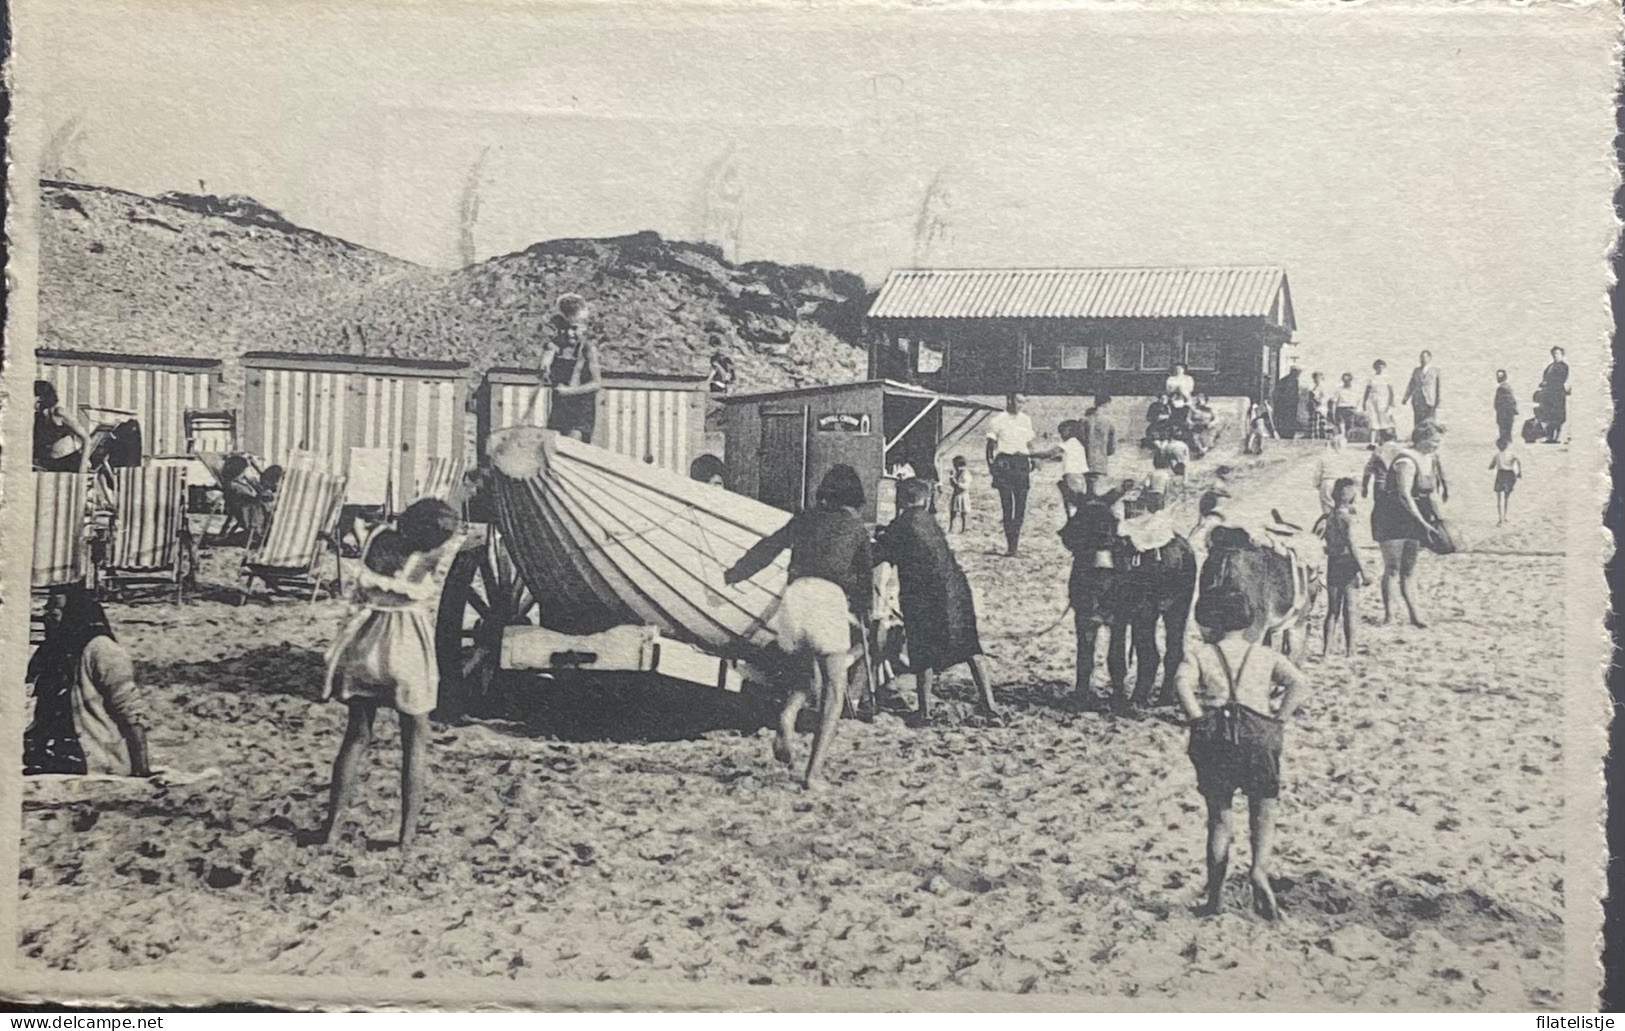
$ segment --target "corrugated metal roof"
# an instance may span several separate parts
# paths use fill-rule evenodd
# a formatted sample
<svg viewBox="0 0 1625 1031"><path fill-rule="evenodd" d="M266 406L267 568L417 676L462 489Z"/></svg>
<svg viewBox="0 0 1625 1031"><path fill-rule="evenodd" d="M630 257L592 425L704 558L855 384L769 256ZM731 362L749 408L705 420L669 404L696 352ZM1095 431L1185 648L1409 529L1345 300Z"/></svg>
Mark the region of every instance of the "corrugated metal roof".
<svg viewBox="0 0 1625 1031"><path fill-rule="evenodd" d="M891 272L868 313L872 319L985 318L1098 318L1243 317L1269 318L1295 329L1285 270L1277 266L1032 269L899 269Z"/></svg>

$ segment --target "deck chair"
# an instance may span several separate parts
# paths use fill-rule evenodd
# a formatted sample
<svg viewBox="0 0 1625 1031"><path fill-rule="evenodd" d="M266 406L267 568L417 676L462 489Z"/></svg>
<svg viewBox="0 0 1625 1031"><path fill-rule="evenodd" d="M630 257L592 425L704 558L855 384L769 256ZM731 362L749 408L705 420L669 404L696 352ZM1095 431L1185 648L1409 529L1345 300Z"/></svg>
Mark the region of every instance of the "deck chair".
<svg viewBox="0 0 1625 1031"><path fill-rule="evenodd" d="M264 538L249 548L243 562L244 583L238 604L244 602L255 579L261 580L272 594L297 594L313 601L326 582L321 574L324 556L332 555L334 579L339 579L342 591L342 574L336 538L336 526L343 499L345 478L310 468L291 468L286 473Z"/></svg>
<svg viewBox="0 0 1625 1031"><path fill-rule="evenodd" d="M109 545L99 580L103 588L119 595L131 589L166 593L173 588L177 605L183 601L185 584L196 575L195 544L185 518L185 468L175 465L161 466L148 464L140 467L119 469L115 472L114 508Z"/></svg>
<svg viewBox="0 0 1625 1031"><path fill-rule="evenodd" d="M416 485L412 500L423 498L433 498L457 505L453 502L454 494L459 490L464 471L462 458L458 457L436 457L430 459L423 474Z"/></svg>
<svg viewBox="0 0 1625 1031"><path fill-rule="evenodd" d="M347 471L342 510L339 517L338 538L342 548L359 556L372 529L383 522L391 510L394 485L393 451L388 448L350 447L347 457Z"/></svg>
<svg viewBox="0 0 1625 1031"><path fill-rule="evenodd" d="M88 554L86 491L89 477L76 473L36 472L31 579L32 594L42 596L54 588L85 583L91 572ZM34 618L31 622L31 637L36 643L43 638L43 624Z"/></svg>
<svg viewBox="0 0 1625 1031"><path fill-rule="evenodd" d="M237 450L237 436L236 413L230 410L189 409L184 410L183 417L187 454L215 453L224 454Z"/></svg>

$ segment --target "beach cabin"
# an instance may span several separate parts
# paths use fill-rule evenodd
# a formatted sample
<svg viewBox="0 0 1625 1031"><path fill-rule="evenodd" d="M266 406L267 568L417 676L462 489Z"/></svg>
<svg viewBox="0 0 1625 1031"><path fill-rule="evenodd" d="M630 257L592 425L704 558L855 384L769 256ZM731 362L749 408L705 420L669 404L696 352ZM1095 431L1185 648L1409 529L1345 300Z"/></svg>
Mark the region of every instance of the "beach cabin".
<svg viewBox="0 0 1625 1031"><path fill-rule="evenodd" d="M244 379L244 405L239 430L242 446L268 463L285 465L307 464L348 477L347 504L384 504L398 511L426 489L434 459L460 460L466 451L468 365L461 362L396 358L298 354L262 351L245 354L241 360Z"/></svg>
<svg viewBox="0 0 1625 1031"><path fill-rule="evenodd" d="M1199 391L1239 419L1246 400L1269 388L1281 374L1281 348L1289 344L1296 326L1286 271L1279 266L1225 266L1221 267L898 269L890 273L867 314L871 335L869 374L960 395L996 399L1011 391L1027 394L1040 432L1051 432L1059 418L1080 416L1089 399L1102 390L1124 400L1117 411L1140 413L1151 396L1159 394L1173 364L1185 364Z"/></svg>
<svg viewBox="0 0 1625 1031"><path fill-rule="evenodd" d="M223 363L219 360L172 356L140 356L98 352L41 349L36 352L36 377L54 384L61 404L81 420L87 431L135 418L142 429L142 453L164 459L187 455L185 413L189 409L210 408L215 404L221 381Z"/></svg>
<svg viewBox="0 0 1625 1031"><path fill-rule="evenodd" d="M603 389L599 392L594 444L638 460L687 475L692 461L705 450L705 424L708 393L706 377L605 371ZM526 423L541 426L546 424L548 395L531 409L539 389L539 374L535 369L493 368L486 374L476 396L477 439L482 457L486 439L496 430Z"/></svg>
<svg viewBox="0 0 1625 1031"><path fill-rule="evenodd" d="M979 429L1000 406L893 381L871 381L732 396L725 399L725 484L729 489L792 512L811 504L821 478L834 465L844 463L854 467L865 484L867 520L889 521L893 512L896 469L907 464L918 475L936 475L945 483L948 471L938 467L939 456Z"/></svg>

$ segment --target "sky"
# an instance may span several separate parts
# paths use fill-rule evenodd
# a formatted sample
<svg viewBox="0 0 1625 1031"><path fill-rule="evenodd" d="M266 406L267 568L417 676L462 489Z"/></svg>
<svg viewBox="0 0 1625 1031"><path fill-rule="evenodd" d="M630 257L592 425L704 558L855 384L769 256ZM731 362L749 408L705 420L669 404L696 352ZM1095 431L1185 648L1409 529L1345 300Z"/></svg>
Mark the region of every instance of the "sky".
<svg viewBox="0 0 1625 1031"><path fill-rule="evenodd" d="M1608 8L1261 7L1228 16L1201 10L790 10L505 3L281 4L27 0L16 23L29 111L82 179L151 194L171 189L249 194L306 226L427 265L458 265L460 210L476 181L475 257L513 252L541 239L655 230L671 238L699 238L723 203L714 170L730 167L738 196L732 257L845 267L877 285L894 266L1282 264L1291 282L1305 367L1362 370L1379 354L1404 370L1423 346L1489 400L1493 368L1504 364L1527 396L1552 344L1600 358L1606 326L1613 25ZM925 243L918 232L924 207L940 229Z"/></svg>

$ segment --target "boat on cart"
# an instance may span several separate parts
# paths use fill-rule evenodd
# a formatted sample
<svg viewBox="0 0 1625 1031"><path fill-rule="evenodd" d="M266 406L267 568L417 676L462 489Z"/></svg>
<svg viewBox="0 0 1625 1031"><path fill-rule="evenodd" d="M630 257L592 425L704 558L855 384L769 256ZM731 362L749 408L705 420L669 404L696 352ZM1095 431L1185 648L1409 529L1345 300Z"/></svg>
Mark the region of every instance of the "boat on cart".
<svg viewBox="0 0 1625 1031"><path fill-rule="evenodd" d="M735 690L769 664L774 635L768 623L787 582L787 554L746 582L725 586L722 576L750 547L785 524L788 513L750 498L537 427L513 427L491 435L479 506L492 520L453 564L442 600L438 636L443 694L470 701L490 695L496 675L502 669L644 671Z"/></svg>

